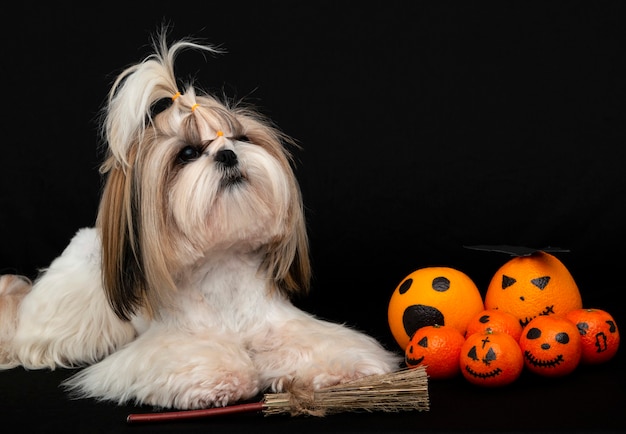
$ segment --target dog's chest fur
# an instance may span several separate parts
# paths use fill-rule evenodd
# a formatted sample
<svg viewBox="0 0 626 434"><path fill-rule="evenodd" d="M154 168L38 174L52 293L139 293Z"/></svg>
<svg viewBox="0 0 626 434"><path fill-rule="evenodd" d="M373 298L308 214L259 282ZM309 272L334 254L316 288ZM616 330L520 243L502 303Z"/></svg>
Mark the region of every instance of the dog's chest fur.
<svg viewBox="0 0 626 434"><path fill-rule="evenodd" d="M178 291L174 296L172 305L163 312L162 322L180 328L193 330L218 328L237 333L244 333L260 323L266 322L274 307L284 303L283 297L270 291L267 285L269 281L264 274L259 271L260 259L253 255L225 253L212 258L201 266L195 267L191 273L180 280Z"/></svg>

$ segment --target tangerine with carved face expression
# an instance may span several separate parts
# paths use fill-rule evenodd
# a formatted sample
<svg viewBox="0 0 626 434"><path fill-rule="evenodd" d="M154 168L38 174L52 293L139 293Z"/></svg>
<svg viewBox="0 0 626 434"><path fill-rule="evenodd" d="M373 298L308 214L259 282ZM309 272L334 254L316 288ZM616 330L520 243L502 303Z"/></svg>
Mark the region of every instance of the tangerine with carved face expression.
<svg viewBox="0 0 626 434"><path fill-rule="evenodd" d="M487 309L477 314L469 321L466 332L466 337L474 333L486 331L502 332L510 334L518 342L523 330L516 316L506 311L493 309Z"/></svg>
<svg viewBox="0 0 626 434"><path fill-rule="evenodd" d="M581 363L586 364L597 364L606 362L615 356L619 347L620 341L620 334L615 320L609 312L601 309L582 308L573 310L566 314L566 317L576 325L582 340L582 350Z"/></svg>
<svg viewBox="0 0 626 434"><path fill-rule="evenodd" d="M405 360L406 364L410 369L419 366L424 366L429 378L434 379L445 379L455 377L459 372L459 359L461 348L465 340L464 336L455 327L449 326L444 326L435 325L422 327L415 332L410 341L405 351Z"/></svg>
<svg viewBox="0 0 626 434"><path fill-rule="evenodd" d="M524 330L519 342L520 347L523 353L525 367L530 371L543 376L554 377L564 376L572 372L579 364L582 353L582 343L580 334L575 324L564 316L555 315L539 316L530 321Z"/></svg>
<svg viewBox="0 0 626 434"><path fill-rule="evenodd" d="M507 385L515 381L521 375L524 365L522 353L517 341L510 334L502 332L484 331L475 333L467 337L462 347L459 360L461 371L466 380L473 384L486 387L498 387Z"/></svg>

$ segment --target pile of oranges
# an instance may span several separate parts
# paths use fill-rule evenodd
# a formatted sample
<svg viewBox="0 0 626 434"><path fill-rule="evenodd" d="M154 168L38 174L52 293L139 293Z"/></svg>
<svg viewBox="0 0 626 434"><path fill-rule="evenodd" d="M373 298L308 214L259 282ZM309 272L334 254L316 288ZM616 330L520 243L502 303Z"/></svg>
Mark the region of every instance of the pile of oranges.
<svg viewBox="0 0 626 434"><path fill-rule="evenodd" d="M538 251L530 255L516 257L504 264L493 277L486 294L484 304L477 308L475 301L477 289L465 280L458 280L460 271L443 267L416 270L402 281L392 296L388 312L390 328L399 345L404 349L406 366L411 367L424 366L430 379L446 379L461 375L472 384L488 387L505 386L519 378L524 369L544 377L560 377L572 373L579 364L599 364L608 361L617 353L620 337L616 322L610 313L601 309L583 308L579 290L569 272L557 258L543 251ZM442 292L452 293L456 290L457 297L442 298ZM420 275L427 276L426 281L420 283ZM448 284L444 292L441 284L444 280ZM455 282L464 288L454 287Z"/></svg>

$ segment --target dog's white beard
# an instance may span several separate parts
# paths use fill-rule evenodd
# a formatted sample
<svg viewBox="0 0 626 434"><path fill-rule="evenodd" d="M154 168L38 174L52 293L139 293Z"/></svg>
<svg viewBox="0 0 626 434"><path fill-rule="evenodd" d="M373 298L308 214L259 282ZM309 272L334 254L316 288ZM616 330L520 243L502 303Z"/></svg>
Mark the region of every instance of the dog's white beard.
<svg viewBox="0 0 626 434"><path fill-rule="evenodd" d="M372 338L345 326L320 320L296 308L282 295L268 292L266 277L258 273L259 258L255 256L223 253L184 278L172 304L161 312L162 316L152 321L137 315L131 322L122 321L113 314L100 285L99 256L99 238L95 229L83 229L77 234L63 254L53 262L22 303L17 330L12 346L16 362L29 368L90 365L64 383L75 395L123 403L127 402L185 409L218 406L253 397L265 389L280 391L294 379L306 387L320 388L366 375L389 372L398 366L399 356L386 350Z"/></svg>

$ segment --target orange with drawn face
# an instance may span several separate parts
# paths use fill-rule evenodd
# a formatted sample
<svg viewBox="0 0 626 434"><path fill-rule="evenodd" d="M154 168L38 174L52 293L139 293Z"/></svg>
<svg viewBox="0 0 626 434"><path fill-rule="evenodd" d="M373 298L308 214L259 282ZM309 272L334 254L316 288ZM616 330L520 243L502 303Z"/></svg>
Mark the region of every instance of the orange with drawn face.
<svg viewBox="0 0 626 434"><path fill-rule="evenodd" d="M564 376L572 372L579 364L582 353L582 343L580 334L575 324L564 316L555 315L539 316L530 321L524 330L519 342L524 358L525 367L530 371L543 376L554 377Z"/></svg>
<svg viewBox="0 0 626 434"><path fill-rule="evenodd" d="M601 309L582 308L573 310L566 314L566 317L576 325L582 340L582 350L581 363L586 364L597 364L606 362L615 356L618 350L620 342L620 334L615 320L609 312Z"/></svg>
<svg viewBox="0 0 626 434"><path fill-rule="evenodd" d="M517 341L509 334L501 332L484 331L473 334L467 337L461 349L459 362L461 371L466 380L475 385L487 387L498 387L507 385L515 381L521 375L524 365L522 353Z"/></svg>
<svg viewBox="0 0 626 434"><path fill-rule="evenodd" d="M523 328L534 318L541 315L563 314L582 307L582 299L577 285L569 271L562 262L553 255L542 251L537 251L529 255L516 257L510 260L501 267L492 278L485 295L485 308L503 310L511 313L517 317Z"/></svg>
<svg viewBox="0 0 626 434"><path fill-rule="evenodd" d="M482 297L477 287L470 277L461 271L450 267L426 267L414 271L403 279L392 294L388 307L388 321L390 329L399 346L405 350L413 334L420 328L425 326L442 325L455 327L464 336L468 322L473 315L484 309Z"/></svg>
<svg viewBox="0 0 626 434"><path fill-rule="evenodd" d="M522 328L516 316L508 312L494 309L488 309L480 312L473 317L469 322L467 327L466 336L479 332L491 331L494 332L503 332L509 334L518 342L522 332Z"/></svg>
<svg viewBox="0 0 626 434"><path fill-rule="evenodd" d="M423 365L430 379L445 379L455 377L459 372L459 358L461 347L465 340L464 336L454 327L450 326L444 326L435 325L422 327L413 335L405 351L405 360L407 367L412 368Z"/></svg>

